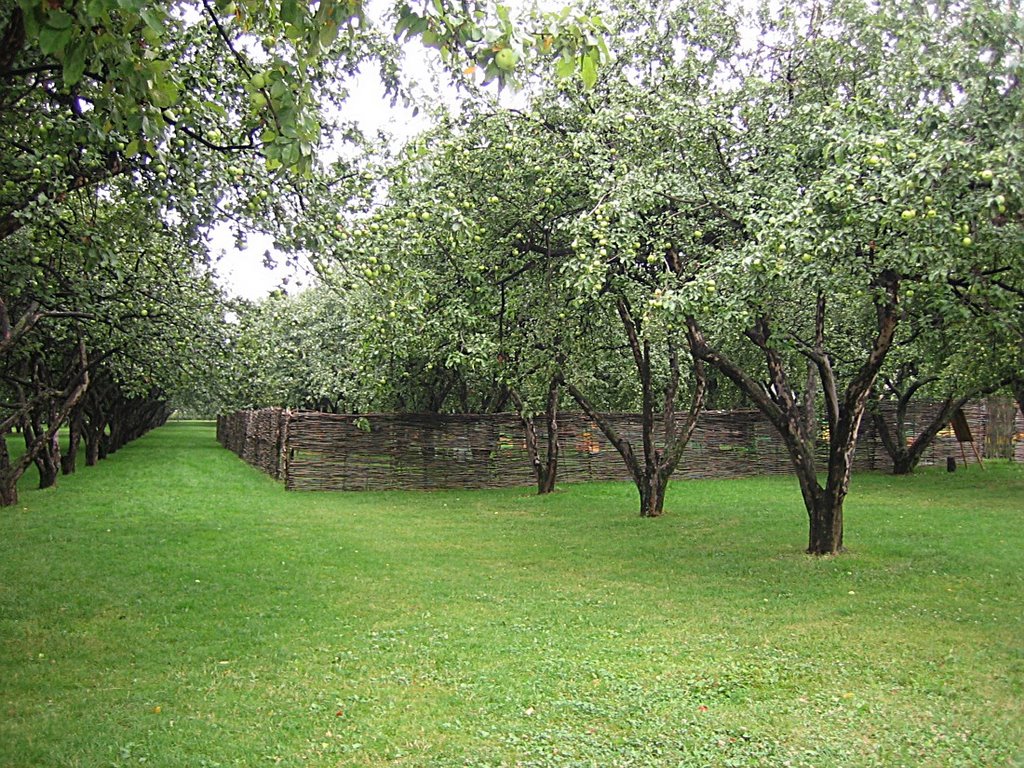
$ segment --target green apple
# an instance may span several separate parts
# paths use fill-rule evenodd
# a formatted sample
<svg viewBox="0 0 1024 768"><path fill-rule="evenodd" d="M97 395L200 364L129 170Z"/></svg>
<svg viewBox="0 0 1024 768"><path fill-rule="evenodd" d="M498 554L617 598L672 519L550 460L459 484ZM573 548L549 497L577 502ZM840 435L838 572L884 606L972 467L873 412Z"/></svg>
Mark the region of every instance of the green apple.
<svg viewBox="0 0 1024 768"><path fill-rule="evenodd" d="M518 62L519 58L518 54L512 49L507 47L501 49L495 54L494 61L496 66L501 70L505 72L510 72L515 68Z"/></svg>

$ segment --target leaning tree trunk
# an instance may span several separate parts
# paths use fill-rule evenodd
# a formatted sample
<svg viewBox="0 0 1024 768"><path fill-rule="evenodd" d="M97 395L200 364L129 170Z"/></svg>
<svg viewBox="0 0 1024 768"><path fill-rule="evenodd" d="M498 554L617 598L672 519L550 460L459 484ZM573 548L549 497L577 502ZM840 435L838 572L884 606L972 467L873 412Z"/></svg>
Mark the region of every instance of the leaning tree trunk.
<svg viewBox="0 0 1024 768"><path fill-rule="evenodd" d="M75 408L69 422L69 436L68 449L61 458L61 472L65 475L73 474L76 470L77 457L82 438L84 416L81 402Z"/></svg>
<svg viewBox="0 0 1024 768"><path fill-rule="evenodd" d="M26 455L31 456L39 475L39 489L46 489L56 486L60 470L61 454L59 442L58 429L63 420L59 407L55 404L48 403L49 412L45 429L43 425L43 415L38 408L32 409L24 424L24 437L26 449Z"/></svg>
<svg viewBox="0 0 1024 768"><path fill-rule="evenodd" d="M539 495L551 493L555 489L560 448L558 440L558 408L560 381L556 375L550 379L546 404L545 417L547 430L545 455L542 460L535 418L527 413L525 404L517 391L510 388L508 394L515 404L517 408L524 427L525 441L529 460L534 473Z"/></svg>
<svg viewBox="0 0 1024 768"><path fill-rule="evenodd" d="M26 451L14 462L10 461L6 451L6 444L0 459L0 507L17 503L17 482L32 462L37 462L40 469L40 489L55 484L60 465L60 456L58 431L90 386L88 359L84 341L80 339L78 353L79 369L66 389L55 398L50 394L45 398L50 401L49 422L43 431L38 410L42 397L38 396L31 402L22 394L22 413L14 417L22 420L26 438ZM0 441L15 421L8 419L0 430ZM39 464L40 454L45 454Z"/></svg>
<svg viewBox="0 0 1024 768"><path fill-rule="evenodd" d="M39 472L39 489L45 489L55 487L60 473L60 451L57 434L47 439L37 454L34 462Z"/></svg>

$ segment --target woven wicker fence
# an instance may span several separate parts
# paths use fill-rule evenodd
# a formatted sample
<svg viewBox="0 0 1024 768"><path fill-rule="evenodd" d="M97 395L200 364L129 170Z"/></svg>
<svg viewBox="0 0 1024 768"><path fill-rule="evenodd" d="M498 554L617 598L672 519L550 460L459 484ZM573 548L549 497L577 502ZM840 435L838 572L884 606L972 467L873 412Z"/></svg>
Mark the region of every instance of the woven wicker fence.
<svg viewBox="0 0 1024 768"><path fill-rule="evenodd" d="M288 411L277 408L266 408L261 410L241 411L228 415L217 416L217 439L220 444L235 453L248 463L279 480L286 478L287 458L288 428L291 415Z"/></svg>
<svg viewBox="0 0 1024 768"><path fill-rule="evenodd" d="M355 490L524 487L534 482L520 420L512 414L465 415L367 414L359 416L265 409L236 413L218 418L218 441L248 462L285 483L290 490ZM789 473L791 468L784 445L771 425L756 411L705 412L675 476L680 478L727 477ZM563 412L559 420L561 450L558 473L560 483L629 479L622 459L591 420L579 412ZM1024 422L1017 411L992 402L969 405L965 411L978 450L988 456L1014 457L1024 462ZM859 440L855 469L890 469L888 457L867 418ZM949 428L938 437L923 459L922 464L945 463L947 456L961 457L960 447ZM640 417L634 414L612 414L612 420L623 435L638 447L641 443ZM923 405L908 416L908 434L912 434L935 406ZM967 457L973 461L973 452L967 447Z"/></svg>

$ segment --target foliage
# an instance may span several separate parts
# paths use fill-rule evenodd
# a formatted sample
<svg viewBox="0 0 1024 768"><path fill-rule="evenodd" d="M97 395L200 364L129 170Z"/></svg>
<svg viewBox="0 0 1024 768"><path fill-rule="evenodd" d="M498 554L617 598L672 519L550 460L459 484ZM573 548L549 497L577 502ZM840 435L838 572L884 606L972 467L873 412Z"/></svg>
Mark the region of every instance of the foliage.
<svg viewBox="0 0 1024 768"><path fill-rule="evenodd" d="M220 408L247 408L271 403L287 407L334 412L365 410L369 404L365 398L366 388L357 378L351 350L353 343L348 329L351 319L346 310L344 298L325 288L313 288L293 296L275 295L255 304L241 304L235 308L236 320L229 327L232 331L229 364L219 375L224 392Z"/></svg>
<svg viewBox="0 0 1024 768"><path fill-rule="evenodd" d="M1000 320L1020 329L1021 178L1015 157L1020 145L1020 100L1015 98L1020 58L1019 14L983 4L949 5L941 14L930 8L838 2L812 5L790 4L777 15L766 9L745 18L721 15L713 5L692 9L666 5L665 41L675 44L659 66L644 68L650 37L639 34L635 57L620 56L623 115L608 114L624 126L607 148L612 157L602 204L622 218L648 212L661 218L665 232L657 247L672 277L654 303L685 323L697 351L766 412L789 443L811 522L810 551L834 551L842 546L841 510L849 479L850 455L866 399L904 318L913 311L968 312L982 304ZM823 415L830 452L827 481L821 485L812 456L820 418L814 402L818 390L824 395ZM580 269L599 291L604 279L603 253ZM744 345L763 361L753 367L733 356ZM648 133L634 143L627 122L645 124ZM629 237L616 243L620 259L632 259ZM981 303L965 297L973 291L988 297ZM916 303L915 290L929 295L927 302Z"/></svg>

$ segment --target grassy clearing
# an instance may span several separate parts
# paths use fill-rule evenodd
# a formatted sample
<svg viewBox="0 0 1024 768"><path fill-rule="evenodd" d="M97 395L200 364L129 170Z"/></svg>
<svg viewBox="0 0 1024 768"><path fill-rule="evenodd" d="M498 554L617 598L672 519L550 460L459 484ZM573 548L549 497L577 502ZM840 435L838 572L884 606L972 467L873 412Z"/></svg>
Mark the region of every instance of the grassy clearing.
<svg viewBox="0 0 1024 768"><path fill-rule="evenodd" d="M209 425L174 424L153 433L50 491L24 490L20 506L0 514L0 765L15 766L981 766L1024 765L1024 470L1007 464L906 477L858 476L847 508L849 555L817 561L800 554L806 528L795 481L784 479L674 483L665 519L635 518L634 490L618 483L571 487L543 499L523 491L335 494L290 494L215 445Z"/></svg>

